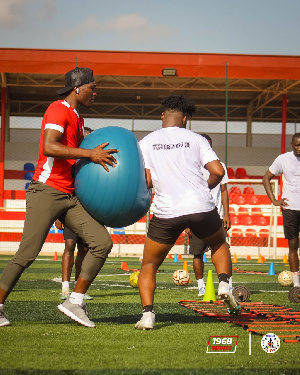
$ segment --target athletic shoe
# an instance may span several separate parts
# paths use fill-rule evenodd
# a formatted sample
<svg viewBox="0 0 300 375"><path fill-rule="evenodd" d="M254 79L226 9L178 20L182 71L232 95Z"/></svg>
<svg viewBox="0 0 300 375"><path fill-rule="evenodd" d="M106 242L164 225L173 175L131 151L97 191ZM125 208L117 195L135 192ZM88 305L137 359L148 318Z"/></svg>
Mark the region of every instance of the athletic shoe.
<svg viewBox="0 0 300 375"><path fill-rule="evenodd" d="M85 294L83 299L86 300L93 300L93 297L86 294Z"/></svg>
<svg viewBox="0 0 300 375"><path fill-rule="evenodd" d="M61 298L62 300L66 300L70 295L70 289L68 288L64 288L62 289Z"/></svg>
<svg viewBox="0 0 300 375"><path fill-rule="evenodd" d="M240 306L230 291L229 284L226 283L222 281L219 284L218 291L218 295L220 300L222 300L224 304L227 308L228 313L232 315L239 315L241 312L241 308Z"/></svg>
<svg viewBox="0 0 300 375"><path fill-rule="evenodd" d="M65 300L70 296L70 292L69 294L63 294L62 292L61 296L61 300Z"/></svg>
<svg viewBox="0 0 300 375"><path fill-rule="evenodd" d="M88 317L88 314L86 310L86 302L82 303L82 305L76 304L72 304L68 298L65 302L59 305L58 304L58 309L66 315L80 324L90 328L95 328L95 323L91 321Z"/></svg>
<svg viewBox="0 0 300 375"><path fill-rule="evenodd" d="M155 321L155 316L154 312L150 312L144 312L142 317L140 321L138 321L135 325L135 329L144 330L148 330L153 329Z"/></svg>
<svg viewBox="0 0 300 375"><path fill-rule="evenodd" d="M204 287L200 287L198 291L198 296L204 296L205 292L205 285Z"/></svg>
<svg viewBox="0 0 300 375"><path fill-rule="evenodd" d="M0 327L4 326L8 326L10 325L10 321L8 320L6 315L3 310L0 310Z"/></svg>
<svg viewBox="0 0 300 375"><path fill-rule="evenodd" d="M70 293L66 294L62 293L61 296L61 300L66 300L69 296L70 298ZM93 300L93 297L86 294L85 294L83 299L86 300Z"/></svg>

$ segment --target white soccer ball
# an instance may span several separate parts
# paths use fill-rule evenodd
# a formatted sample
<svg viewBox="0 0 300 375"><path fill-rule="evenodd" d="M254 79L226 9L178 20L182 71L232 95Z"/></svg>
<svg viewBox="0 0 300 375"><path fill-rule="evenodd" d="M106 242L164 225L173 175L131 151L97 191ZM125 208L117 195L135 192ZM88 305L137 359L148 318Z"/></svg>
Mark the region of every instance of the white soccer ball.
<svg viewBox="0 0 300 375"><path fill-rule="evenodd" d="M182 286L188 284L190 279L189 274L187 271L183 270L176 270L172 276L174 284L180 286Z"/></svg>
<svg viewBox="0 0 300 375"><path fill-rule="evenodd" d="M285 271L287 270L283 271L278 275L278 282L283 286L292 286L293 284L291 271Z"/></svg>

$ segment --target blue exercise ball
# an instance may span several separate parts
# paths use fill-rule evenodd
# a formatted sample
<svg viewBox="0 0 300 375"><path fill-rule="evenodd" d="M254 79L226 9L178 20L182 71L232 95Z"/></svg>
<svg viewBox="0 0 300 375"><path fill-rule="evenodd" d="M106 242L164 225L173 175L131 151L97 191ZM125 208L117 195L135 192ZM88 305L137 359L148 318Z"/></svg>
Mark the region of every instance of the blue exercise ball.
<svg viewBox="0 0 300 375"><path fill-rule="evenodd" d="M120 127L114 127L111 126L95 130L84 139L80 146L81 148L92 149L105 142L110 142L106 149L119 149L119 153L112 154L118 162L115 167L108 166L109 172L105 171L103 167L99 164L94 163L88 159L80 159L77 163L75 169L75 191L78 198L87 211L94 217L104 225L115 228L131 225L143 217L149 209L152 197L151 190L147 188L145 176L144 164L142 154L139 145L135 136L131 131Z"/></svg>

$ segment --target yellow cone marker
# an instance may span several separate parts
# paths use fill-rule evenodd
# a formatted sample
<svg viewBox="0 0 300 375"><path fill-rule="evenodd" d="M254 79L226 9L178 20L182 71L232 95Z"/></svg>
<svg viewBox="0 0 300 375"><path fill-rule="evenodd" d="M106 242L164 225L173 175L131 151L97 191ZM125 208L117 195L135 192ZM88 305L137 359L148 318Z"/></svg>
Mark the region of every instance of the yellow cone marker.
<svg viewBox="0 0 300 375"><path fill-rule="evenodd" d="M203 299L203 301L208 301L206 302L212 301L216 301L216 298L214 286L212 274L212 270L209 270L208 273L206 284L205 293Z"/></svg>

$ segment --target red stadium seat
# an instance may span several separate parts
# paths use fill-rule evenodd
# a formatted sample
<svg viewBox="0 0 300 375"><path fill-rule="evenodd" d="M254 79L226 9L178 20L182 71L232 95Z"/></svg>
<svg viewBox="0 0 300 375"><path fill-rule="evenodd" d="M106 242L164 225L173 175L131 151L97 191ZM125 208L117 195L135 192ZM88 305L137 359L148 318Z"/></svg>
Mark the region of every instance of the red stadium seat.
<svg viewBox="0 0 300 375"><path fill-rule="evenodd" d="M237 228L233 228L231 231L231 237L244 237L242 230L243 229Z"/></svg>
<svg viewBox="0 0 300 375"><path fill-rule="evenodd" d="M229 206L229 213L231 214L235 214L235 208L233 206Z"/></svg>
<svg viewBox="0 0 300 375"><path fill-rule="evenodd" d="M244 207L242 206L238 208L238 214L240 214L244 216L245 215L249 215L249 211L247 207Z"/></svg>
<svg viewBox="0 0 300 375"><path fill-rule="evenodd" d="M269 225L270 223L270 218L263 215L261 208L257 207L252 207L250 212L252 219L253 217L253 222L255 225L262 226Z"/></svg>
<svg viewBox="0 0 300 375"><path fill-rule="evenodd" d="M236 178L240 179L238 178L248 178L248 176L245 168L237 168L235 173L236 177Z"/></svg>
<svg viewBox="0 0 300 375"><path fill-rule="evenodd" d="M240 217L240 221L241 225L245 225L249 226L253 225L253 220L251 216L249 215L244 215Z"/></svg>
<svg viewBox="0 0 300 375"><path fill-rule="evenodd" d="M245 203L247 204L254 205L259 204L259 198L254 194L251 194L243 196L245 197Z"/></svg>
<svg viewBox="0 0 300 375"><path fill-rule="evenodd" d="M254 189L253 188L248 186L249 187L245 187L243 191L243 194L254 194Z"/></svg>
<svg viewBox="0 0 300 375"><path fill-rule="evenodd" d="M258 226L265 226L270 224L270 221L268 217L262 216L258 216L260 217L254 218L254 224Z"/></svg>
<svg viewBox="0 0 300 375"><path fill-rule="evenodd" d="M239 187L235 186L234 186L230 188L230 190L229 194L241 194L241 189Z"/></svg>
<svg viewBox="0 0 300 375"><path fill-rule="evenodd" d="M229 167L227 169L228 178L230 179L234 179L235 178L235 174L233 169Z"/></svg>
<svg viewBox="0 0 300 375"><path fill-rule="evenodd" d="M255 229L251 228L247 228L245 232L245 236L248 237L257 237L257 233Z"/></svg>
<svg viewBox="0 0 300 375"><path fill-rule="evenodd" d="M270 237L269 236L269 230L267 229L261 229L259 232L259 237L266 238Z"/></svg>
<svg viewBox="0 0 300 375"><path fill-rule="evenodd" d="M240 223L239 217L235 215L230 215L231 225L239 225Z"/></svg>
<svg viewBox="0 0 300 375"><path fill-rule="evenodd" d="M252 207L250 213L252 214L250 215L260 216L262 215L262 211L260 207Z"/></svg>
<svg viewBox="0 0 300 375"><path fill-rule="evenodd" d="M245 197L241 195L233 195L232 198L233 203L239 205L244 205L246 202Z"/></svg>

